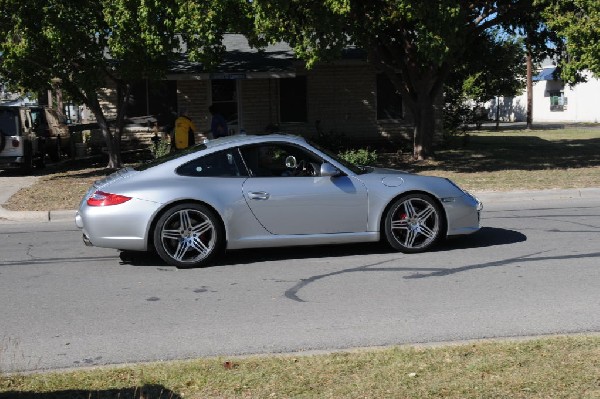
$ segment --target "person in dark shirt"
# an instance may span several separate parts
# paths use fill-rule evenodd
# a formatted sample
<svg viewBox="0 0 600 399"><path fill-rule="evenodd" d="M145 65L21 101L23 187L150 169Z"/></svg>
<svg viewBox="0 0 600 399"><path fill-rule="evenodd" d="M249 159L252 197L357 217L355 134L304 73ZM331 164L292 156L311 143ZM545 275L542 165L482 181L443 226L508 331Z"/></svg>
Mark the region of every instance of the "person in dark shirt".
<svg viewBox="0 0 600 399"><path fill-rule="evenodd" d="M209 111L212 116L211 127L211 131L213 138L223 137L228 135L228 127L227 123L225 119L218 111L214 105L209 106Z"/></svg>

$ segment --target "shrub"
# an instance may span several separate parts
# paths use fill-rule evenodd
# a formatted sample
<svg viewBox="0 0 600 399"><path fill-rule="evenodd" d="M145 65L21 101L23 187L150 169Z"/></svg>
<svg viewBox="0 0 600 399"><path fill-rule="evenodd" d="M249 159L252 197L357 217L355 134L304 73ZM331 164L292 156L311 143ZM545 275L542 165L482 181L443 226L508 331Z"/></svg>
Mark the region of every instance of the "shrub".
<svg viewBox="0 0 600 399"><path fill-rule="evenodd" d="M378 159L378 155L376 151L371 151L367 148L368 149L364 149L348 150L338 153L339 157L350 163L357 165L372 165L376 163Z"/></svg>
<svg viewBox="0 0 600 399"><path fill-rule="evenodd" d="M171 144L169 140L161 139L158 140L153 143L153 151L154 158L159 158L170 153L171 151Z"/></svg>

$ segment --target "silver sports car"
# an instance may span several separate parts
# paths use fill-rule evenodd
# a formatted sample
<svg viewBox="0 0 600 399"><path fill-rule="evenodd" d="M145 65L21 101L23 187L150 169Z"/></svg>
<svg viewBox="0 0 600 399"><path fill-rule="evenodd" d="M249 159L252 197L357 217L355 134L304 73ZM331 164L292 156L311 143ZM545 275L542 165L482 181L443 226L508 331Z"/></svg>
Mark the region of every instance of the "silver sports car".
<svg viewBox="0 0 600 399"><path fill-rule="evenodd" d="M155 250L164 261L180 268L196 267L209 264L225 249L368 242L384 239L396 250L408 253L426 251L443 237L470 234L480 229L481 202L448 179L417 175L393 170L351 165L300 137L285 135L233 136L216 139L164 157L135 168L125 168L95 183L84 197L76 216L76 224L83 232L83 240L88 245L135 251Z"/></svg>

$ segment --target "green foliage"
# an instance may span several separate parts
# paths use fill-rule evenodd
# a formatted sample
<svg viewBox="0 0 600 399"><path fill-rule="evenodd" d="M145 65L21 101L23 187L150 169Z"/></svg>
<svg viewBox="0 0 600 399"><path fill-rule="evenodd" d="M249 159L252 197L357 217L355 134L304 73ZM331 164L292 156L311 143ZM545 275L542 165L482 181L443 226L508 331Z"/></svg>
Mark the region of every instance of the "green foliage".
<svg viewBox="0 0 600 399"><path fill-rule="evenodd" d="M358 165L373 165L377 163L378 159L378 154L376 151L372 151L367 148L360 148L362 149L351 150L347 150L339 153L338 156L344 160L353 164Z"/></svg>
<svg viewBox="0 0 600 399"><path fill-rule="evenodd" d="M444 140L446 141L453 136L465 133L471 120L472 109L463 93L458 90L454 90L451 88L447 88L445 94L445 100L443 114Z"/></svg>
<svg viewBox="0 0 600 399"><path fill-rule="evenodd" d="M530 0L504 0L491 2L442 0L435 2L416 0L329 0L325 1L309 0L252 0L255 35L269 41L285 40L290 43L299 57L307 61L309 67L318 61L339 58L343 49L350 45L365 49L369 60L377 70L385 72L403 98L404 103L414 115L415 125L415 154L417 158L425 158L431 154L434 130L434 101L442 91L444 82L455 65L460 64L468 51L482 42L488 42L487 32L490 28L515 26L523 23L523 16L531 12L534 6Z"/></svg>
<svg viewBox="0 0 600 399"><path fill-rule="evenodd" d="M122 128L126 101L129 93L128 82L148 78L158 78L164 76L169 61L176 54L173 50L179 47L179 41L175 33L175 23L178 11L177 0L81 0L76 2L68 0L0 0L1 9L0 16L0 75L14 85L35 92L41 92L58 85L67 97L90 108L102 128L109 154L109 168L119 167L121 162L119 146L120 128L114 133L109 129L103 109L100 105L101 88L116 86L117 102L117 126Z"/></svg>
<svg viewBox="0 0 600 399"><path fill-rule="evenodd" d="M576 83L586 78L580 74L584 70L588 70L600 77L600 2L596 0L536 0L546 7L543 15L549 27L557 32L564 42L564 52L560 63L561 69L561 78L570 83Z"/></svg>
<svg viewBox="0 0 600 399"><path fill-rule="evenodd" d="M484 35L481 41L472 47L466 50L465 55L449 75L444 90L445 103L444 108L444 135L449 136L465 133L468 124L474 124L480 127L482 122L488 119L481 104L498 96L514 96L521 93L525 85L525 52L524 43L520 39L492 30Z"/></svg>
<svg viewBox="0 0 600 399"><path fill-rule="evenodd" d="M152 153L155 159L158 158L162 157L170 153L171 151L171 144L169 140L162 139L160 140L159 140L153 144Z"/></svg>
<svg viewBox="0 0 600 399"><path fill-rule="evenodd" d="M525 60L525 48L522 40L502 33L494 29L483 36L483 40L465 53L465 57L456 66L447 83L458 85L458 89L469 99L477 103L482 103L492 99L497 96L514 96L520 94L525 86L526 75Z"/></svg>

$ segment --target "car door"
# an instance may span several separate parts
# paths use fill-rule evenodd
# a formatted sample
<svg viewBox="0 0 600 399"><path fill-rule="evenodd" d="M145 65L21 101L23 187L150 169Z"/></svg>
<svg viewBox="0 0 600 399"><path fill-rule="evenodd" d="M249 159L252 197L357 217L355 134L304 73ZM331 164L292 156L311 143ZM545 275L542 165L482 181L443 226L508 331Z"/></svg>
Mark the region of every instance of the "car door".
<svg viewBox="0 0 600 399"><path fill-rule="evenodd" d="M350 233L367 231L367 190L361 182L349 176L319 176L320 165L325 161L304 148L286 143L269 143L241 148L242 155L252 176L243 183L243 195L248 205L256 218L270 233L280 235ZM298 168L310 164L317 173L299 171ZM294 156L297 167L285 162Z"/></svg>

